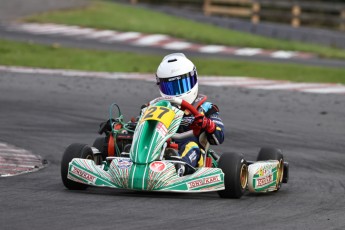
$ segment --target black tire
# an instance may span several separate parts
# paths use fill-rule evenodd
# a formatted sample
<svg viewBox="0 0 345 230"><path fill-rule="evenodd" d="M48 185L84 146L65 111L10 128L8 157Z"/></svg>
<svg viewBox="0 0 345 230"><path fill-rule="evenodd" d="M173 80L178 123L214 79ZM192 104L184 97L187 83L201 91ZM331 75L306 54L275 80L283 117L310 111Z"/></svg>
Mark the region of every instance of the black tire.
<svg viewBox="0 0 345 230"><path fill-rule="evenodd" d="M96 148L101 152L102 160L105 160L108 155L108 146L107 142L108 138L104 137L99 137L94 140L96 141L94 141L92 146Z"/></svg>
<svg viewBox="0 0 345 230"><path fill-rule="evenodd" d="M224 178L225 190L218 191L219 196L223 198L240 198L245 192L247 186L248 174L248 168L246 160L242 154L234 153L225 153L220 156L218 163L218 167L221 168L224 174Z"/></svg>
<svg viewBox="0 0 345 230"><path fill-rule="evenodd" d="M257 161L276 160L280 161L279 162L278 170L277 183L277 191L281 188L283 179L284 169L284 160L282 152L280 149L268 147L264 147L260 149L260 150L257 157Z"/></svg>
<svg viewBox="0 0 345 230"><path fill-rule="evenodd" d="M78 183L67 178L68 172L69 163L75 158L89 159L93 159L93 155L92 148L85 144L74 143L67 147L63 155L61 163L61 175L63 183L65 187L71 190L84 190L89 186L84 184Z"/></svg>

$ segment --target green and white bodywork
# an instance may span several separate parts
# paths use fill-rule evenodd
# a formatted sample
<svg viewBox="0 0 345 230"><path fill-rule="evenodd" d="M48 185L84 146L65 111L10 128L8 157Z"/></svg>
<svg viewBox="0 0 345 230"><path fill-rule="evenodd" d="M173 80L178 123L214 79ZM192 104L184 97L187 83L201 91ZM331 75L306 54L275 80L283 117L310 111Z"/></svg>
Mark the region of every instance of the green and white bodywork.
<svg viewBox="0 0 345 230"><path fill-rule="evenodd" d="M276 191L277 189L277 185L281 182L278 174L279 162L280 161L274 160L270 160L268 161L259 161L249 165L248 170L248 190L251 192L267 192Z"/></svg>
<svg viewBox="0 0 345 230"><path fill-rule="evenodd" d="M134 133L133 140L128 158L122 157L115 157L109 162L105 162L101 165L96 165L93 160L75 158L69 163L68 174L68 179L81 183L94 186L128 189L147 191L186 192L200 192L224 190L224 174L220 168L209 168L205 167L199 168L193 174L180 177L178 175L173 161L164 160L163 156L166 146L167 140L175 134L181 122L184 112L177 108L171 105L170 101L162 100L152 104L143 110Z"/></svg>

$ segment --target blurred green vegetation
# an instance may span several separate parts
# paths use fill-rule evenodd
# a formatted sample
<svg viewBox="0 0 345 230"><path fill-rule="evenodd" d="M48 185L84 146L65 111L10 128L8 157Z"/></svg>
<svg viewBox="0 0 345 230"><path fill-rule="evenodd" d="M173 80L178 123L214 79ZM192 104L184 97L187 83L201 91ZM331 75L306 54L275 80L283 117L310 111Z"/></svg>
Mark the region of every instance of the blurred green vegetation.
<svg viewBox="0 0 345 230"><path fill-rule="evenodd" d="M20 66L50 68L83 70L96 71L121 72L135 72L152 73L153 77L156 69L163 56L138 54L124 52L113 52L88 50L65 48L59 46L59 44L45 45L36 45L38 44L0 40L0 65ZM218 59L196 58L191 58L197 67L199 75L238 76L242 76L285 80L301 82L322 82L345 83L345 69L327 68L290 64L267 63L244 61L239 61Z"/></svg>
<svg viewBox="0 0 345 230"><path fill-rule="evenodd" d="M152 33L167 34L175 37L182 38L199 43L225 45L231 46L246 47L299 51L315 53L321 57L345 59L345 50L332 48L324 46L267 38L247 33L239 32L221 28L211 25L199 23L193 21L171 16L146 9L129 5L120 4L107 1L93 1L91 6L81 9L67 10L45 13L24 19L29 22L39 22L43 23L47 22L74 25L104 29L110 29L124 31L136 31L144 33Z"/></svg>

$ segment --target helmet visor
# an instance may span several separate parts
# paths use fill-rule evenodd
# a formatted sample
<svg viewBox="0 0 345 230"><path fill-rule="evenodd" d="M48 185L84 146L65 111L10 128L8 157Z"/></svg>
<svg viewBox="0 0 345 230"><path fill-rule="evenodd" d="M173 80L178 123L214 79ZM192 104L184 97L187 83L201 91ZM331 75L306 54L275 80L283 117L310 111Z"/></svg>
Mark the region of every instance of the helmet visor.
<svg viewBox="0 0 345 230"><path fill-rule="evenodd" d="M197 74L196 70L193 70L193 71L183 75L176 76L169 78L160 78L159 81L159 85L160 89L163 94L171 96L175 96L183 94L188 92L194 87L197 82Z"/></svg>

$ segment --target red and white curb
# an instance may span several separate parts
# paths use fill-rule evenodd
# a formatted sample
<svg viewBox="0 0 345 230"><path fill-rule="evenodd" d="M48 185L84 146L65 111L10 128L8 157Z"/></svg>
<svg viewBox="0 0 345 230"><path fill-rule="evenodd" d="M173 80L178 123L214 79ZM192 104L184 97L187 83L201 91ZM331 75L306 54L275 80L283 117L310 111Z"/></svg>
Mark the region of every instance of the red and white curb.
<svg viewBox="0 0 345 230"><path fill-rule="evenodd" d="M219 87L238 87L252 89L291 91L296 91L308 93L327 94L345 94L345 85L332 83L298 83L286 81L270 80L247 77L225 76L200 76L198 80L200 85L205 85ZM111 79L122 79L141 80L153 82L155 81L154 74L126 73L94 72L54 69L31 68L23 67L14 67L0 66L0 76L1 72L16 73L38 74L57 75L76 77L85 77Z"/></svg>
<svg viewBox="0 0 345 230"><path fill-rule="evenodd" d="M6 143L0 143L0 177L4 177L13 176L25 173L33 172L45 167L46 163L40 156L34 154L29 151L10 145Z"/></svg>
<svg viewBox="0 0 345 230"><path fill-rule="evenodd" d="M161 34L145 34L137 32L124 32L109 30L97 30L97 29L74 26L54 24L22 23L15 23L7 26L6 29L10 31L16 31L25 32L38 35L46 35L72 37L82 40L95 40L104 43L124 43L135 46L157 47L169 50L180 51L191 51L203 53L215 53L242 56L257 56L281 59L308 59L316 57L313 54L301 52L278 50L266 50L259 48L243 48L218 45L204 45L190 42L180 39Z"/></svg>

